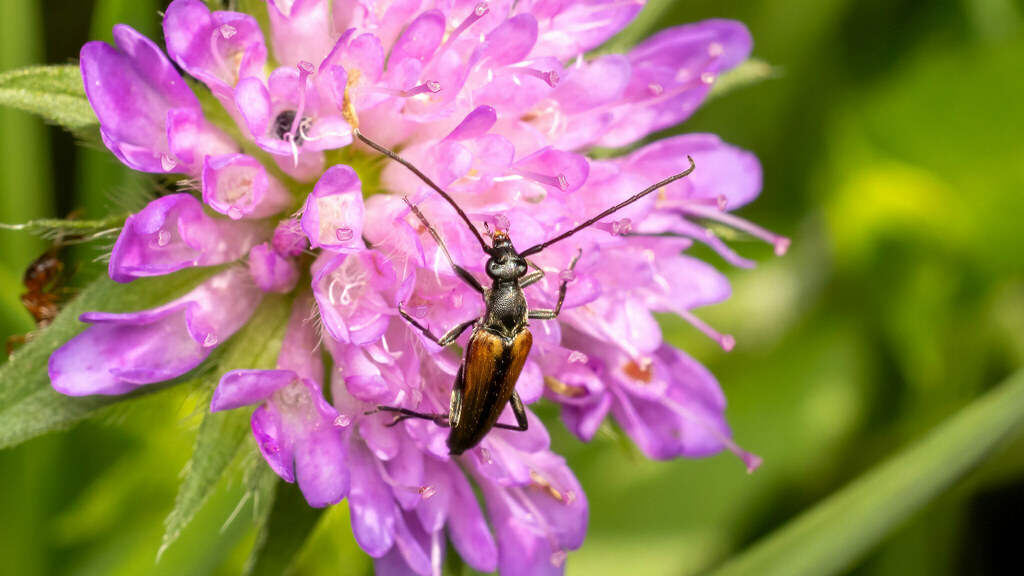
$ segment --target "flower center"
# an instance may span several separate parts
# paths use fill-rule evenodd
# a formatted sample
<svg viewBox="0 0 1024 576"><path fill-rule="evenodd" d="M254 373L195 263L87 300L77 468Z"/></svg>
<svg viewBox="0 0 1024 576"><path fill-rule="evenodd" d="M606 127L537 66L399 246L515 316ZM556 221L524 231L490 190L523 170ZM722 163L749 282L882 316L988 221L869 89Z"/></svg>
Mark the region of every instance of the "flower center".
<svg viewBox="0 0 1024 576"><path fill-rule="evenodd" d="M292 130L296 117L296 111L292 110L284 110L278 114L274 121L272 131L273 135L280 140L293 142L296 146L300 146L305 140L305 135L312 125L312 119L307 116L302 116L298 124L298 129L293 134Z"/></svg>

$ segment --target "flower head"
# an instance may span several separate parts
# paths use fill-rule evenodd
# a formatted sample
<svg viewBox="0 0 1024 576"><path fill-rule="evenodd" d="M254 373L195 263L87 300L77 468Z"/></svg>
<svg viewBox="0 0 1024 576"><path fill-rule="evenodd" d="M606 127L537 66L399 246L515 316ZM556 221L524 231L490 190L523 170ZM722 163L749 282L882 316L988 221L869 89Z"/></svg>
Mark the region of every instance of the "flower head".
<svg viewBox="0 0 1024 576"><path fill-rule="evenodd" d="M714 378L692 358L665 343L652 312L676 313L729 349L734 341L705 324L691 310L727 298L729 283L714 268L684 253L693 241L706 243L735 265L749 265L698 222L712 219L768 240L783 252L787 241L729 214L759 193L761 177L757 158L710 135L684 135L649 144L619 158L598 161L585 155L589 147L624 147L690 116L720 74L746 59L752 44L744 26L732 21L709 21L665 30L623 55L584 56L630 22L643 3L554 1L411 3L267 0L268 32L249 14L210 11L199 0L174 0L163 18L169 59L154 44L126 26L115 28L116 47L93 41L82 49L82 75L108 149L135 170L182 174L189 178L183 191L156 199L127 221L111 257L110 276L121 283L195 266L229 265L190 294L156 309L126 314L88 313L81 318L93 325L54 353L49 363L53 386L66 394L118 394L179 376L195 367L245 323L266 291L292 295L292 311L275 370L233 366L213 393L212 411L255 405L251 423L258 449L280 478L297 483L311 505L326 506L348 498L356 540L384 572L439 573L447 539L473 569L518 574L560 572L567 552L582 545L588 515L584 491L562 459L551 452L544 425L525 407L526 432L508 407L481 442L459 457L449 453L447 418L461 359L428 335L471 324L489 310L478 291L484 278L505 274L485 269L493 242L528 250L535 272L524 294L530 309L556 310L531 323L532 341L514 389L526 406L544 397L561 405L566 427L586 442L609 416L652 458L707 455L730 448L753 469L757 458L737 448L724 421L724 398ZM699 167L691 174L552 244L546 243L642 189L689 168L688 155ZM234 126L218 125L204 115L201 100L220 102ZM399 150L409 165L389 161L358 141ZM173 64L201 83L194 93Z"/></svg>

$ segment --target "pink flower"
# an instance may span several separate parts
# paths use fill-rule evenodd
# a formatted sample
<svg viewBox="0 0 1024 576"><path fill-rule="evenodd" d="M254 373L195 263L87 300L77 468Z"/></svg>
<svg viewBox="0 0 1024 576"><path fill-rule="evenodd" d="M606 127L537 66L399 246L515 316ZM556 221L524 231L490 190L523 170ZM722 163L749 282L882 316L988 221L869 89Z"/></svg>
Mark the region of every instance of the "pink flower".
<svg viewBox="0 0 1024 576"><path fill-rule="evenodd" d="M700 105L718 76L747 58L752 42L742 23L712 20L665 30L623 55L583 56L627 25L642 3L533 1L409 3L267 0L269 48L254 16L209 10L198 0L174 0L167 9L164 30L173 63L207 87L246 141L236 143L204 115L198 99L156 45L125 26L115 28L116 48L93 42L82 48L82 76L107 146L132 169L186 174L198 188L159 198L128 220L111 256L110 277L123 282L186 268L239 262L173 303L133 314L85 314L92 326L54 353L49 364L54 387L68 394L118 394L176 377L196 366L246 322L264 292L295 294L292 313L275 370L239 366L222 377L210 409L225 410L256 404L251 423L259 451L282 480L297 483L312 506L326 506L348 498L356 540L384 572L439 573L448 541L475 570L519 574L560 573L568 552L583 544L588 508L583 489L561 458L551 453L546 428L526 407L527 431L499 429L517 423L508 408L478 445L449 451L445 421L461 360L399 314L439 334L484 315L485 264L495 253L478 230L487 225L493 242L514 242L545 275L524 291L530 309L554 308L566 287L559 317L531 322L532 346L514 390L526 406L544 397L561 405L563 423L585 442L610 415L650 458L699 457L730 449L752 470L758 459L736 446L724 418L725 402L715 378L693 359L664 342L653 312L676 313L729 350L734 340L701 321L693 309L728 298L729 284L721 273L684 253L693 241L706 243L735 265L750 265L699 223L711 219L762 238L784 253L788 241L728 213L759 194L762 174L756 157L703 133L655 141L619 158L597 161L585 155L591 147L624 147L685 119ZM650 185L688 169L690 156L697 171L549 247L545 243ZM365 134L400 153L452 196L466 218L414 173L356 141ZM379 405L437 415L432 421L378 413ZM447 254L410 206L426 215ZM484 494L483 508L474 497L474 483ZM279 67L266 70L268 53Z"/></svg>

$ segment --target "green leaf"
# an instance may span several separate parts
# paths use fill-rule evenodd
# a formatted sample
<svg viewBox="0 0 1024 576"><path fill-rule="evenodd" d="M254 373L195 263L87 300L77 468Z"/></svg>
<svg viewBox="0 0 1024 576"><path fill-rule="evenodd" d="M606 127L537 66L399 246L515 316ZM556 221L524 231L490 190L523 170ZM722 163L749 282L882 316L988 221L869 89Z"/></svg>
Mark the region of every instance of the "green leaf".
<svg viewBox="0 0 1024 576"><path fill-rule="evenodd" d="M715 82L705 102L722 96L734 91L771 79L779 77L782 73L780 69L763 60L756 58L751 58L721 75Z"/></svg>
<svg viewBox="0 0 1024 576"><path fill-rule="evenodd" d="M311 508L295 483L277 482L273 504L266 521L261 526L245 572L246 576L277 576L287 573L292 566L299 552L312 532L324 512L324 508Z"/></svg>
<svg viewBox="0 0 1024 576"><path fill-rule="evenodd" d="M865 474L848 486L733 559L714 574L718 576L771 575L823 575L843 572L901 523L982 462L1024 427L1024 371L1020 371L996 389L981 397L939 426L927 436Z"/></svg>
<svg viewBox="0 0 1024 576"><path fill-rule="evenodd" d="M131 399L160 390L161 386L146 387L134 393L120 396L69 397L51 390L48 372L48 359L51 353L87 326L77 320L83 312L97 310L115 312L130 311L154 307L181 296L214 272L218 268L187 269L161 278L140 279L126 285L120 285L104 277L93 282L62 310L52 324L14 354L6 364L0 367L0 448L9 447L44 433L65 428L91 414L101 407Z"/></svg>
<svg viewBox="0 0 1024 576"><path fill-rule="evenodd" d="M54 66L36 66L10 71L0 74L0 104L37 114L50 121L72 131L80 131L99 123L86 97L79 68L75 65L56 65Z"/></svg>
<svg viewBox="0 0 1024 576"><path fill-rule="evenodd" d="M249 428L249 410L231 410L206 414L196 437L193 454L186 469L186 474L178 493L174 508L165 521L166 527L158 557L180 536L182 530L195 516L243 445ZM205 380L205 389L212 390L223 373L236 368L267 369L274 367L288 317L288 300L282 296L272 295L266 297L245 327L224 345L225 352L218 357Z"/></svg>

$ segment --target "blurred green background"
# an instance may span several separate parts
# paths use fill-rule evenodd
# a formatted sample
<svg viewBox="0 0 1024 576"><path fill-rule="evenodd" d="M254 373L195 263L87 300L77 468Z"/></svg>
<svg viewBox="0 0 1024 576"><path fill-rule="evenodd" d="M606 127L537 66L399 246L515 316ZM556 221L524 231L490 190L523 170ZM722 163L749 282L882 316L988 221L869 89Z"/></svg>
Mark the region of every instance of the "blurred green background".
<svg viewBox="0 0 1024 576"><path fill-rule="evenodd" d="M699 314L739 343L727 354L687 325L666 318L666 336L704 362L717 375L731 402L728 414L738 441L766 462L751 476L728 454L700 461L650 462L609 434L582 446L552 423L555 449L567 456L589 496L592 522L584 549L570 555L568 574L695 574L709 569L818 502L934 426L1021 366L1024 355L1024 54L1024 3L1007 0L818 0L750 1L652 2L626 37L639 38L656 28L713 17L742 19L756 38L754 56L774 65L774 78L711 101L677 132L709 131L758 154L765 168L764 192L740 215L794 239L790 253L778 259L763 244L736 244L737 251L762 262L756 270L733 270L711 253L701 253L731 276L734 298ZM241 476L225 481L179 542L153 563L203 407L182 391L172 391L104 411L70 433L45 436L0 453L0 557L7 574L232 574L238 572L254 539ZM1018 440L897 529L851 570L851 574L1024 574L1024 444ZM79 147L71 136L24 113L0 109L0 221L13 222L85 209L87 217L102 217L145 180L117 164L109 152ZM5 0L0 27L0 71L31 64L71 62L85 40L110 38L111 25L121 21L160 39L156 0ZM372 570L347 533L347 511L341 506L331 510L298 561L300 574L360 574ZM0 338L30 330L33 324L18 302L21 272L47 245L25 234L0 231ZM76 250L82 278L101 270L99 245ZM551 407L539 409L553 422Z"/></svg>

